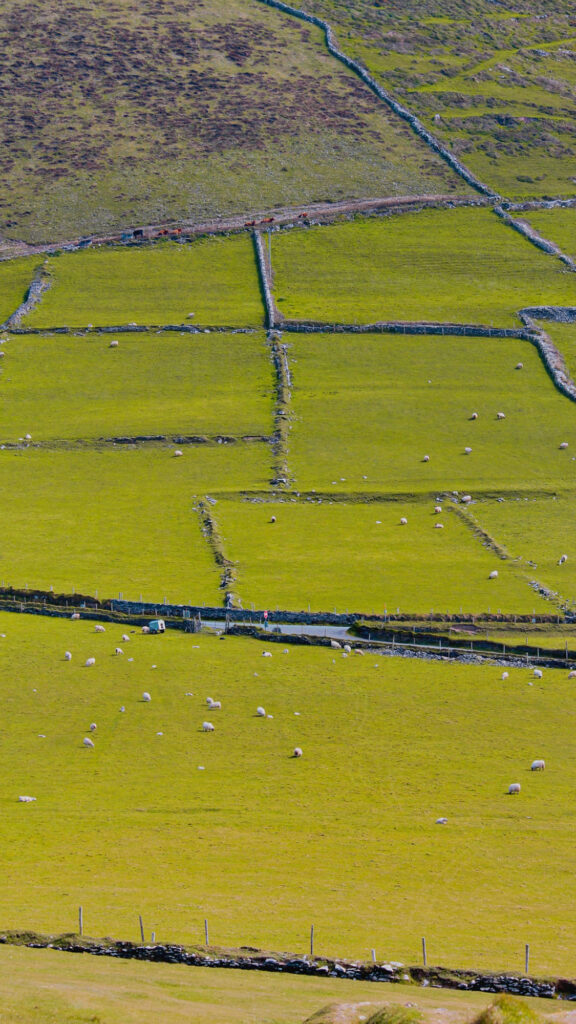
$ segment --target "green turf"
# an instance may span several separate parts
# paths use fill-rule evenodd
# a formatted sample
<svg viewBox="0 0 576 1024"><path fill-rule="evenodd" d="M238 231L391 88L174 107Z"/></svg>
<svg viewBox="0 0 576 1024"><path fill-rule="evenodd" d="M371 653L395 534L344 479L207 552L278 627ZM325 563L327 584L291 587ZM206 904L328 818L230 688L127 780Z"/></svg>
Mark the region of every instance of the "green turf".
<svg viewBox="0 0 576 1024"><path fill-rule="evenodd" d="M24 300L29 287L34 277L36 269L40 263L38 258L31 257L8 261L0 262L0 323L2 323L15 312Z"/></svg>
<svg viewBox="0 0 576 1024"><path fill-rule="evenodd" d="M286 336L293 380L293 415L289 462L298 489L341 492L380 491L411 493L448 490L490 490L570 485L576 481L576 466L558 447L563 440L572 441L576 427L576 406L555 389L534 346L522 341L471 338L319 335L304 337ZM496 420L499 411L505 412L505 420ZM473 411L480 417L470 422ZM524 370L514 369L522 361Z"/></svg>
<svg viewBox="0 0 576 1024"><path fill-rule="evenodd" d="M215 511L228 556L238 563L238 582L235 588L246 607L369 613L396 612L426 614L431 611L457 613L548 611L545 602L533 594L525 574L513 572L509 564L485 549L468 528L446 509L441 516L434 515L432 499L428 504L401 502L371 505L317 504L262 506L221 502ZM500 578L491 581L488 574L496 568ZM400 525L400 517L408 518L408 526ZM442 521L444 529L434 529L435 522ZM276 523L270 523L271 510L276 516Z"/></svg>
<svg viewBox="0 0 576 1024"><path fill-rule="evenodd" d="M183 457L176 459L168 447L139 450L74 451L70 452L33 450L1 453L0 468L5 505L0 576L6 584L66 592L98 593L100 597L116 597L121 592L125 598L163 601L221 604L220 578L208 545L201 534L199 517L194 511L194 496L219 487L264 486L268 471L269 450L265 444L185 449Z"/></svg>
<svg viewBox="0 0 576 1024"><path fill-rule="evenodd" d="M545 321L538 324L549 336L560 351L565 361L567 369L573 380L576 380L576 323L568 324Z"/></svg>
<svg viewBox="0 0 576 1024"><path fill-rule="evenodd" d="M244 335L210 334L180 336L176 333L119 335L119 347L110 348L110 336L13 336L6 348L0 371L0 439L6 443L30 432L35 441L57 438L88 438L168 434L271 434L273 373L264 334Z"/></svg>
<svg viewBox="0 0 576 1024"><path fill-rule="evenodd" d="M226 1024L298 1024L321 1007L329 1005L350 1011L355 1005L359 1014L371 1013L384 1001L393 1006L409 1001L425 1012L432 1024L448 1011L459 1024L486 1005L492 997L485 993L424 990L403 985L385 986L333 978L302 977L261 972L234 971L97 958L92 956L75 956L50 950L35 950L1 946L0 951L0 983L2 991L2 1010L5 1024L95 1024L159 1024ZM538 1001L536 1005L547 1013L562 1010L564 1005ZM346 1020L347 1024L362 1024L355 1014Z"/></svg>
<svg viewBox="0 0 576 1024"><path fill-rule="evenodd" d="M513 326L521 323L515 313L525 306L543 304L571 305L576 303L576 276L567 272L555 257L544 254L503 224L489 209L428 210L386 218L356 219L353 223L288 231L274 237L273 254L275 290L280 311L287 317L366 324L377 320L426 321L493 324L497 326Z"/></svg>
<svg viewBox="0 0 576 1024"><path fill-rule="evenodd" d="M526 220L543 236L558 245L566 254L576 258L576 208L559 208L531 210L514 215Z"/></svg>
<svg viewBox="0 0 576 1024"><path fill-rule="evenodd" d="M25 320L26 325L37 327L70 326L76 327L125 325L132 322L151 325L190 323L239 326L263 324L263 312L253 245L248 235L228 238L212 238L190 244L168 243L144 249L101 248L51 257L45 266L52 279L52 287Z"/></svg>
<svg viewBox="0 0 576 1024"><path fill-rule="evenodd" d="M81 7L73 0L64 0L37 19L33 0L2 0L0 37L6 85L0 166L3 201L0 217L0 235L30 241L51 241L178 218L204 222L222 215L350 196L456 192L469 195L467 187L347 69L328 56L321 31L248 0L205 0L200 6L172 6L168 18L148 0L88 0ZM34 55L25 65L19 64L18 51Z"/></svg>
<svg viewBox="0 0 576 1024"><path fill-rule="evenodd" d="M419 963L421 935L427 936L430 961L447 965L522 969L524 941L532 942L534 972L573 971L573 923L566 897L576 865L573 794L576 783L575 687L564 672L548 670L540 683L527 669L513 670L503 683L500 668L340 654L334 650L270 645L271 659L255 641L172 634L162 638L134 634L121 658L113 655L124 626L96 634L93 624L3 615L0 621L3 737L0 751L3 869L0 879L0 913L4 925L48 931L74 930L82 903L86 933L138 938L138 913L160 941L201 941L206 917L213 944L305 951L314 922L317 953L368 957L371 947L382 957ZM89 723L97 723L94 751L81 746ZM533 757L546 758L547 771L533 775L528 769ZM206 712L207 695L223 702L221 711ZM506 795L509 783L523 784L519 799ZM198 731L206 718L216 723L213 735ZM36 804L17 803L21 794L37 797ZM254 717L261 703L273 719ZM301 760L289 757L296 744L304 750ZM445 827L434 824L439 815L449 818ZM140 700L145 689L153 698L148 705ZM90 655L97 660L92 668L82 667Z"/></svg>
<svg viewBox="0 0 576 1024"><path fill-rule="evenodd" d="M567 493L555 499L517 499L500 504L481 502L473 508L473 515L481 525L516 557L522 559L521 565L529 560L537 564L535 568L525 567L527 572L566 599L576 603L576 548L573 529L576 512L576 496L572 493ZM562 553L568 555L568 561L561 565L557 564ZM570 461L569 449L564 455Z"/></svg>

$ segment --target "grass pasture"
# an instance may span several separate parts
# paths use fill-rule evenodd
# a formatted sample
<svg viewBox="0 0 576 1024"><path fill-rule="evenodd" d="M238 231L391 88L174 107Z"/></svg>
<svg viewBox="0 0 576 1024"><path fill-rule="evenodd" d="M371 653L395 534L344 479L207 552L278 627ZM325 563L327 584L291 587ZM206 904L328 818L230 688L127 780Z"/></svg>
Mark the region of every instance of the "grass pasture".
<svg viewBox="0 0 576 1024"><path fill-rule="evenodd" d="M377 491L410 493L568 486L576 482L576 466L558 446L564 439L572 443L576 428L576 407L555 389L534 346L522 341L447 337L351 336L338 335L286 336L293 380L293 416L289 459L298 489L337 492ZM495 419L498 411L505 411L506 420ZM479 414L477 421L469 421L473 411ZM421 462L426 453L431 457L428 463ZM514 370L521 360L524 370Z"/></svg>
<svg viewBox="0 0 576 1024"><path fill-rule="evenodd" d="M247 607L299 610L378 613L399 611L427 615L430 611L476 613L480 611L530 613L534 608L544 614L548 606L527 586L527 579L482 546L465 524L446 508L442 516L434 516L432 498L427 504L400 501L378 504L309 504L257 505L221 501L215 511L229 557L237 562L238 582L235 589ZM494 568L500 573L497 580L487 578ZM443 531L433 528L437 520L444 524ZM400 517L408 518L408 526L400 526ZM276 516L276 523L270 523L271 510Z"/></svg>
<svg viewBox="0 0 576 1024"><path fill-rule="evenodd" d="M25 320L25 325L33 327L54 327L119 326L134 322L140 325L195 323L206 325L261 326L264 316L253 246L249 235L227 238L212 238L188 244L168 243L146 248L96 248L74 253L63 253L49 258L45 265L53 284Z"/></svg>
<svg viewBox="0 0 576 1024"><path fill-rule="evenodd" d="M168 434L190 434L269 435L272 431L273 372L264 333L229 335L217 333L180 336L174 333L122 334L117 348L110 348L109 336L89 335L81 337L24 335L12 337L6 347L0 375L0 441L12 441L29 432L35 441Z"/></svg>
<svg viewBox="0 0 576 1024"><path fill-rule="evenodd" d="M567 492L555 498L545 499L525 499L507 500L504 504L481 501L472 510L475 518L483 528L505 546L514 557L536 562L536 568L525 567L527 572L566 599L576 602L576 545L574 541L574 530L576 523L576 495ZM568 561L559 567L558 560L563 553L568 555Z"/></svg>
<svg viewBox="0 0 576 1024"><path fill-rule="evenodd" d="M138 937L138 912L160 941L202 942L204 917L214 944L305 951L310 923L315 923L317 953L367 957L374 946L381 957L419 963L421 935L427 935L430 960L448 965L521 969L524 941L531 941L534 972L572 972L574 922L565 898L576 868L573 795L576 784L576 696L567 672L547 670L540 682L526 669L511 670L505 682L498 666L433 663L374 655L345 657L331 649L271 646L272 658L262 658L263 646L252 641L172 634L159 638L133 633L122 658L113 656L123 627L96 634L92 623L1 615L2 727L0 750L0 836L3 852L0 907L3 924L52 932L73 930L82 903L87 934ZM208 713L217 731L201 733L208 694L222 701L222 710ZM98 723L92 751L81 742L91 721ZM545 757L547 772L530 774L532 758ZM512 781L523 784L519 799L506 795ZM22 792L38 799L28 806L16 801ZM289 758L295 744L304 748L301 760ZM261 703L273 719L254 716ZM93 668L83 668L88 655L97 658ZM151 692L151 704L140 701L143 690ZM441 814L449 819L445 828L434 823Z"/></svg>
<svg viewBox="0 0 576 1024"><path fill-rule="evenodd" d="M576 323L567 324L546 321L539 324L551 338L560 351L564 358L568 370L573 380L576 380Z"/></svg>
<svg viewBox="0 0 576 1024"><path fill-rule="evenodd" d="M378 320L423 321L520 326L517 311L527 305L576 305L576 278L555 258L536 249L521 236L508 228L488 209L463 208L448 210L426 210L385 218L357 218L351 223L286 231L274 236L273 253L275 292L280 310L288 318L367 324Z"/></svg>
<svg viewBox="0 0 576 1024"><path fill-rule="evenodd" d="M95 1014L100 1024L181 1024L298 1024L328 1005L356 1005L359 1014L373 1013L386 1000L386 1005L400 1007L408 1000L424 1013L427 1023L438 1024L450 1013L450 1021L461 1024L491 1001L486 993L424 990L399 984L379 987L371 983L254 972L247 972L101 959L89 956L73 956L50 950L36 950L2 946L0 950L0 983L5 1024L93 1024ZM545 1013L558 1012L563 1008L539 1000L535 1005ZM355 1014L347 1024L359 1024Z"/></svg>
<svg viewBox="0 0 576 1024"><path fill-rule="evenodd" d="M30 257L0 262L0 323L2 323L12 315L22 303L31 284L40 261L38 257Z"/></svg>
<svg viewBox="0 0 576 1024"><path fill-rule="evenodd" d="M561 250L567 255L576 258L576 208L571 207L567 208L556 207L549 209L530 210L514 215L526 220L544 237L560 246Z"/></svg>
<svg viewBox="0 0 576 1024"><path fill-rule="evenodd" d="M160 601L166 596L174 602L222 604L218 572L194 509L195 497L215 489L263 486L269 473L267 445L262 444L240 445L185 448L184 458L174 459L170 448L46 451L35 449L1 453L0 469L5 507L0 575L6 584L69 593L73 591L114 598L121 591L126 599Z"/></svg>

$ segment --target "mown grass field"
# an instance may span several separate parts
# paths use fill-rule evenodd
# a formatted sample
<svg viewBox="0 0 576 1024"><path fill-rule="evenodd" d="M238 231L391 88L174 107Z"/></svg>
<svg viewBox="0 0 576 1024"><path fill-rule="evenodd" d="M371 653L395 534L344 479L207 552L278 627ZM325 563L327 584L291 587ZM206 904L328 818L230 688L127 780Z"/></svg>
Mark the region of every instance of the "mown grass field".
<svg viewBox="0 0 576 1024"><path fill-rule="evenodd" d="M205 325L258 326L263 324L263 311L253 246L248 235L230 238L212 238L191 244L168 243L148 248L101 248L71 254L65 253L49 258L44 266L52 280L52 286L40 303L25 319L25 324L34 327L69 326L73 327L125 325L134 322L140 325L195 323Z"/></svg>
<svg viewBox="0 0 576 1024"><path fill-rule="evenodd" d="M150 0L76 4L68 0L38 16L34 0L16 6L12 0L3 0L0 42L6 56L3 69L5 98L0 165L3 199L0 234L10 239L49 241L176 218L203 220L221 215L351 195L468 192L462 182L349 72L327 55L321 31L248 0L227 0L225 11L217 0L171 9L168 16ZM23 66L17 51L35 55Z"/></svg>
<svg viewBox="0 0 576 1024"><path fill-rule="evenodd" d="M437 1024L446 1019L462 1024L492 1000L486 993L424 990L403 985L376 986L372 983L201 968L110 960L66 955L55 951L1 947L0 952L0 979L5 1024L92 1024L96 1020L101 1024L156 1024L160 1018L165 1024L289 1024L299 1024L323 1007L347 1004L349 1010L356 1005L360 1014L373 1013L383 1002L392 1007L400 1007L408 1001L424 1013L426 1021ZM529 1004L562 1022L565 1005L531 1000Z"/></svg>
<svg viewBox="0 0 576 1024"><path fill-rule="evenodd" d="M336 0L302 0L304 8L329 19L345 51L366 65L378 80L424 121L425 125L482 180L504 195L520 197L549 195L574 196L575 189L573 165L574 131L575 36L570 0L552 0L543 8L529 9L523 0L512 0L496 6L488 0L477 0L473 5L457 0L440 11L436 3L417 0L376 6L368 0L358 0L352 9Z"/></svg>
<svg viewBox="0 0 576 1024"><path fill-rule="evenodd" d="M569 305L576 304L576 280L555 257L544 254L506 226L488 209L425 210L396 217L357 219L352 223L288 231L274 236L273 257L275 293L280 310L286 317L355 323L368 323L380 320L457 322L520 326L517 310L529 305L546 304Z"/></svg>
<svg viewBox="0 0 576 1024"><path fill-rule="evenodd" d="M270 474L268 445L262 444L245 445L186 447L183 458L174 458L170 448L46 451L35 449L1 453L0 471L7 514L4 519L0 577L8 584L63 592L99 593L100 597L115 597L121 592L125 598L162 601L165 596L173 602L222 604L218 572L209 547L201 533L195 498L217 489L265 486Z"/></svg>
<svg viewBox="0 0 576 1024"><path fill-rule="evenodd" d="M493 611L546 614L547 604L528 587L528 577L486 549L467 527L448 508L436 517L433 498L427 504L401 501L378 504L307 504L257 505L220 502L215 510L228 556L237 562L238 582L235 589L247 607L299 610L378 613L402 611L420 614ZM489 573L496 568L499 579L489 580ZM400 525L400 517L408 518L407 526ZM442 522L444 529L435 529L435 522ZM276 523L270 523L271 512L276 515Z"/></svg>
<svg viewBox="0 0 576 1024"><path fill-rule="evenodd" d="M568 600L576 601L576 553L573 536L576 513L576 496L571 492L560 495L556 498L507 501L503 504L482 501L471 510L480 525L506 547L514 557L536 563L536 568L526 568L536 578ZM562 553L568 555L568 561L561 565L557 564Z"/></svg>
<svg viewBox="0 0 576 1024"><path fill-rule="evenodd" d="M174 333L120 334L118 348L111 348L109 335L66 336L12 336L4 348L0 380L0 441L10 443L29 432L35 441L168 434L272 434L273 371L264 333L246 334L181 335Z"/></svg>
<svg viewBox="0 0 576 1024"><path fill-rule="evenodd" d="M526 220L543 236L558 245L568 255L576 258L576 208L553 208L551 209L530 210L517 215Z"/></svg>
<svg viewBox="0 0 576 1024"><path fill-rule="evenodd" d="M573 442L576 425L576 407L555 389L535 348L527 342L481 338L320 335L299 337L285 334L293 381L293 418L289 445L291 466L297 488L334 492L379 491L409 493L482 490L570 486L576 483L576 467L569 450L559 451L561 441ZM496 420L499 411L505 412L505 420ZM522 361L522 371L514 368ZM477 411L478 420L469 419Z"/></svg>
<svg viewBox="0 0 576 1024"><path fill-rule="evenodd" d="M137 938L139 913L159 941L202 942L205 917L213 944L304 951L314 922L317 953L368 957L372 947L380 957L418 963L421 936L426 934L430 961L450 965L522 969L524 942L531 941L533 972L572 972L574 924L566 898L575 868L573 791L576 784L575 691L566 671L547 671L539 682L528 669L512 670L505 682L498 667L423 662L375 655L343 657L341 652L270 644L271 659L255 641L172 634L160 638L133 633L122 657L113 655L124 626L95 634L93 624L5 615L1 616L2 712L0 836L3 850L0 908L3 924L52 932L74 930L80 903L87 934ZM81 745L90 722L97 723L93 751ZM528 767L535 756L547 759L547 772L531 774ZM222 710L206 712L206 696L222 701ZM518 799L506 795L509 783L523 784ZM213 735L198 730L205 719L215 722ZM263 705L272 720L255 717L256 706ZM301 760L289 757L297 744L305 751ZM18 803L20 794L36 796L34 804ZM434 824L441 814L449 818L447 827ZM149 705L140 700L144 689L153 696Z"/></svg>
<svg viewBox="0 0 576 1024"><path fill-rule="evenodd" d="M2 323L12 315L24 300L29 287L34 277L35 271L41 261L33 257L0 262L0 323Z"/></svg>

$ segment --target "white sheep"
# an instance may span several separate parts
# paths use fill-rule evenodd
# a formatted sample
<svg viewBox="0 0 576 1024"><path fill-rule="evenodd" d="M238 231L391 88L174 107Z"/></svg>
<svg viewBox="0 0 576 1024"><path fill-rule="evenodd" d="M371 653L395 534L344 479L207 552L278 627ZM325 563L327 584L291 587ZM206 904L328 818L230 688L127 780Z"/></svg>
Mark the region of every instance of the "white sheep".
<svg viewBox="0 0 576 1024"><path fill-rule="evenodd" d="M70 661L72 660L72 656L71 652L67 651L66 651L64 657L66 661Z"/></svg>
<svg viewBox="0 0 576 1024"><path fill-rule="evenodd" d="M151 697L150 693L146 692L143 692L142 697L142 701L145 702L151 702Z"/></svg>
<svg viewBox="0 0 576 1024"><path fill-rule="evenodd" d="M116 656L123 655L124 653L122 649L118 647L116 647L115 650L115 654Z"/></svg>
<svg viewBox="0 0 576 1024"><path fill-rule="evenodd" d="M568 679L571 679L576 678L576 672L575 670L571 670L568 674Z"/></svg>
<svg viewBox="0 0 576 1024"><path fill-rule="evenodd" d="M534 677L538 679L542 679L543 675L542 671L539 669L534 669L533 672Z"/></svg>
<svg viewBox="0 0 576 1024"><path fill-rule="evenodd" d="M499 575L497 570L492 570L489 574L489 579L494 579L498 578L498 574Z"/></svg>
<svg viewBox="0 0 576 1024"><path fill-rule="evenodd" d="M503 420L506 418L504 413L502 412L498 412L497 415L497 420Z"/></svg>
<svg viewBox="0 0 576 1024"><path fill-rule="evenodd" d="M26 795L22 795L18 797L18 802L27 803L35 802L37 798L30 796Z"/></svg>
<svg viewBox="0 0 576 1024"><path fill-rule="evenodd" d="M466 504L471 503L472 499L471 495L466 495L462 496L461 501L462 503Z"/></svg>
<svg viewBox="0 0 576 1024"><path fill-rule="evenodd" d="M71 616L71 620L76 620L80 619L80 615L78 612L74 612Z"/></svg>
<svg viewBox="0 0 576 1024"><path fill-rule="evenodd" d="M89 667L95 665L95 660L97 660L93 657L89 657L86 661L85 663L85 667Z"/></svg>
<svg viewBox="0 0 576 1024"><path fill-rule="evenodd" d="M202 726L202 731L205 732L214 732L215 728L213 724L209 722L205 721Z"/></svg>
<svg viewBox="0 0 576 1024"><path fill-rule="evenodd" d="M213 701L210 706L211 709L221 709L222 707L221 701Z"/></svg>
<svg viewBox="0 0 576 1024"><path fill-rule="evenodd" d="M441 817L436 820L436 824L443 825L447 824L447 820L449 820L445 817Z"/></svg>
<svg viewBox="0 0 576 1024"><path fill-rule="evenodd" d="M444 529L444 524L437 522L434 526L435 529Z"/></svg>
<svg viewBox="0 0 576 1024"><path fill-rule="evenodd" d="M337 641L331 638L330 643L330 647L333 649L340 649L341 647L340 643Z"/></svg>
<svg viewBox="0 0 576 1024"><path fill-rule="evenodd" d="M294 758L298 758L303 756L303 752L301 748L297 747L295 747L293 752L293 756Z"/></svg>
<svg viewBox="0 0 576 1024"><path fill-rule="evenodd" d="M276 516L272 515L270 519L270 522L271 524L276 523Z"/></svg>
<svg viewBox="0 0 576 1024"><path fill-rule="evenodd" d="M178 449L174 451L174 457L182 457L183 455L183 451Z"/></svg>
<svg viewBox="0 0 576 1024"><path fill-rule="evenodd" d="M83 746L87 748L94 748L94 745L95 746L93 742L89 737L85 737L83 741Z"/></svg>
<svg viewBox="0 0 576 1024"><path fill-rule="evenodd" d="M94 631L98 633L103 633L106 631L104 626L100 624L96 624L94 628Z"/></svg>
<svg viewBox="0 0 576 1024"><path fill-rule="evenodd" d="M521 362L517 363L515 369L518 370L522 370L523 368L523 364L524 363Z"/></svg>
<svg viewBox="0 0 576 1024"><path fill-rule="evenodd" d="M426 463L430 461L430 457L429 455L425 455L422 460L422 461Z"/></svg>
<svg viewBox="0 0 576 1024"><path fill-rule="evenodd" d="M568 442L565 441L559 444L559 446L560 450L564 450L568 448Z"/></svg>
<svg viewBox="0 0 576 1024"><path fill-rule="evenodd" d="M260 706L256 708L256 716L261 717L266 717L266 712L264 708Z"/></svg>
<svg viewBox="0 0 576 1024"><path fill-rule="evenodd" d="M403 526L408 524L408 521L406 517L401 517L400 520L400 525L404 525Z"/></svg>
<svg viewBox="0 0 576 1024"><path fill-rule="evenodd" d="M568 557L566 554L562 554L559 559L558 561L558 565L562 565L566 563Z"/></svg>
<svg viewBox="0 0 576 1024"><path fill-rule="evenodd" d="M436 514L441 514L442 512L442 506L438 505L436 507L435 505L434 512Z"/></svg>
<svg viewBox="0 0 576 1024"><path fill-rule="evenodd" d="M130 639L129 635L125 634L123 634L121 638L122 642L128 642Z"/></svg>
<svg viewBox="0 0 576 1024"><path fill-rule="evenodd" d="M112 340L109 345L109 348L114 348L118 347L119 343L118 340Z"/></svg>
<svg viewBox="0 0 576 1024"><path fill-rule="evenodd" d="M470 417L470 420L477 420L478 418L478 414L477 412L473 412Z"/></svg>
<svg viewBox="0 0 576 1024"><path fill-rule="evenodd" d="M509 677L509 673L506 671L505 670L502 674L501 678L503 681L508 679Z"/></svg>
<svg viewBox="0 0 576 1024"><path fill-rule="evenodd" d="M93 723L90 724L89 729L90 732L93 732L97 730L97 724L93 722Z"/></svg>
<svg viewBox="0 0 576 1024"><path fill-rule="evenodd" d="M150 629L149 626L143 626L141 630L142 634L148 634L150 633Z"/></svg>
<svg viewBox="0 0 576 1024"><path fill-rule="evenodd" d="M272 657L272 656L271 652L265 651L262 654L263 657Z"/></svg>
<svg viewBox="0 0 576 1024"><path fill-rule="evenodd" d="M518 783L514 783L509 786L508 790L508 794L511 795L515 795L520 793L521 789L521 785Z"/></svg>
<svg viewBox="0 0 576 1024"><path fill-rule="evenodd" d="M467 446L464 449L465 454L468 454L472 453L472 448Z"/></svg>
<svg viewBox="0 0 576 1024"><path fill-rule="evenodd" d="M346 653L350 654L352 649L351 646L349 644L344 644L343 649Z"/></svg>
<svg viewBox="0 0 576 1024"><path fill-rule="evenodd" d="M532 771L545 771L545 761L542 759L537 759L532 762L530 769Z"/></svg>

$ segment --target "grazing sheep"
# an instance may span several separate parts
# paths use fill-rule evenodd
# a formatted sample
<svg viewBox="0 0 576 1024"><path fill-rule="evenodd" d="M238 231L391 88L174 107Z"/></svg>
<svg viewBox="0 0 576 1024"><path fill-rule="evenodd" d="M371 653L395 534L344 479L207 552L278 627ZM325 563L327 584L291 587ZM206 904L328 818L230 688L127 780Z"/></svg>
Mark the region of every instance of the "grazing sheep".
<svg viewBox="0 0 576 1024"><path fill-rule="evenodd" d="M266 712L264 708L260 706L256 708L256 715L259 717L266 717Z"/></svg>
<svg viewBox="0 0 576 1024"><path fill-rule="evenodd" d="M214 703L214 701L212 697L207 697L206 700L207 705L210 706Z"/></svg>
<svg viewBox="0 0 576 1024"><path fill-rule="evenodd" d="M494 579L498 578L498 574L499 575L497 570L494 570L489 573L489 579Z"/></svg>
<svg viewBox="0 0 576 1024"><path fill-rule="evenodd" d="M576 672L575 670L571 670L568 674L568 679L576 678Z"/></svg>
<svg viewBox="0 0 576 1024"><path fill-rule="evenodd" d="M340 649L341 647L340 643L337 641L331 638L330 643L330 647L333 649Z"/></svg>
<svg viewBox="0 0 576 1024"><path fill-rule="evenodd" d="M435 505L434 512L436 514L440 514L442 511L442 506L438 505L436 507Z"/></svg>
<svg viewBox="0 0 576 1024"><path fill-rule="evenodd" d="M542 671L538 669L534 669L533 672L534 677L538 679L542 679L543 675Z"/></svg>
<svg viewBox="0 0 576 1024"><path fill-rule="evenodd" d="M401 517L400 521L400 525L407 525L408 521L406 517Z"/></svg>
<svg viewBox="0 0 576 1024"><path fill-rule="evenodd" d="M497 415L497 420L503 420L506 418L504 413L502 412L498 412Z"/></svg>
<svg viewBox="0 0 576 1024"><path fill-rule="evenodd" d="M85 737L83 741L83 746L87 748L94 748L94 745L95 746L93 742L89 737Z"/></svg>
<svg viewBox="0 0 576 1024"><path fill-rule="evenodd" d="M461 497L461 502L466 504L471 502L473 500L472 499L471 495L465 495Z"/></svg>
<svg viewBox="0 0 576 1024"><path fill-rule="evenodd" d="M18 802L27 803L35 802L37 798L30 796L26 795L22 795L18 797Z"/></svg>
<svg viewBox="0 0 576 1024"><path fill-rule="evenodd" d="M435 529L442 529L444 528L444 524L440 523L436 523L434 526Z"/></svg>
<svg viewBox="0 0 576 1024"><path fill-rule="evenodd" d="M205 732L214 732L215 728L213 724L209 722L204 722L202 726L202 731Z"/></svg>
<svg viewBox="0 0 576 1024"><path fill-rule="evenodd" d="M445 817L441 817L437 819L435 823L438 824L443 825L447 824L447 820L449 820Z"/></svg>
<svg viewBox="0 0 576 1024"><path fill-rule="evenodd" d="M422 460L422 461L426 463L430 461L430 457L429 455L425 455Z"/></svg>
<svg viewBox="0 0 576 1024"><path fill-rule="evenodd" d="M94 657L90 657L86 660L85 665L85 667L89 667L95 665L95 659Z"/></svg>
<svg viewBox="0 0 576 1024"><path fill-rule="evenodd" d="M115 654L116 656L125 654L121 648L117 647L116 649L115 647Z"/></svg>
<svg viewBox="0 0 576 1024"><path fill-rule="evenodd" d="M121 638L123 642L128 642L130 639L129 635L125 634L123 634Z"/></svg>
<svg viewBox="0 0 576 1024"><path fill-rule="evenodd" d="M509 678L509 673L506 671L505 670L502 674L501 678L503 681Z"/></svg>
<svg viewBox="0 0 576 1024"><path fill-rule="evenodd" d="M142 701L145 702L149 702L151 701L151 697L150 693L146 692L145 691L142 695Z"/></svg>
<svg viewBox="0 0 576 1024"><path fill-rule="evenodd" d="M270 523L275 523L276 521L276 516L272 515L270 519Z"/></svg>
<svg viewBox="0 0 576 1024"><path fill-rule="evenodd" d="M559 561L558 559L558 565L563 565L567 561L567 557L569 557L565 554L561 554Z"/></svg>
<svg viewBox="0 0 576 1024"><path fill-rule="evenodd" d="M465 454L469 454L472 453L472 448L467 446L467 447L464 448L464 452Z"/></svg>
<svg viewBox="0 0 576 1024"><path fill-rule="evenodd" d="M104 626L100 624L96 624L94 628L95 632L99 633L103 633L106 631Z"/></svg>
<svg viewBox="0 0 576 1024"><path fill-rule="evenodd" d="M109 348L114 348L118 347L119 343L118 340L112 340L109 345Z"/></svg>
<svg viewBox="0 0 576 1024"><path fill-rule="evenodd" d="M470 420L477 420L478 418L478 414L477 412L473 412L470 417Z"/></svg>
<svg viewBox="0 0 576 1024"><path fill-rule="evenodd" d="M183 455L183 451L178 449L174 451L174 457L182 457Z"/></svg>
<svg viewBox="0 0 576 1024"><path fill-rule="evenodd" d="M515 795L520 793L521 789L521 785L518 783L514 783L509 786L508 790L508 794L511 795Z"/></svg>
<svg viewBox="0 0 576 1024"><path fill-rule="evenodd" d="M272 657L272 656L271 652L265 651L262 654L263 657Z"/></svg>
<svg viewBox="0 0 576 1024"><path fill-rule="evenodd" d="M523 368L523 364L524 363L521 362L517 363L515 369L518 370L522 370Z"/></svg>
<svg viewBox="0 0 576 1024"><path fill-rule="evenodd" d="M293 756L294 758L298 758L303 756L303 752L301 748L297 747L296 747L293 752Z"/></svg>
<svg viewBox="0 0 576 1024"><path fill-rule="evenodd" d="M542 759L537 759L532 762L530 769L532 771L545 771L545 761Z"/></svg>
<svg viewBox="0 0 576 1024"><path fill-rule="evenodd" d="M568 448L568 442L567 442L563 441L565 442L560 443L559 448L562 450L564 450Z"/></svg>
<svg viewBox="0 0 576 1024"><path fill-rule="evenodd" d="M150 632L150 628L147 626L143 626L141 630L142 634L149 634Z"/></svg>
<svg viewBox="0 0 576 1024"><path fill-rule="evenodd" d="M91 723L89 727L89 731L92 732L96 731L97 730L97 726L96 723Z"/></svg>
<svg viewBox="0 0 576 1024"><path fill-rule="evenodd" d="M64 656L66 661L70 661L72 660L72 656L71 652L67 651L66 651Z"/></svg>
<svg viewBox="0 0 576 1024"><path fill-rule="evenodd" d="M289 649L288 648L284 648L286 649L283 649L282 653L286 655L290 653Z"/></svg>
<svg viewBox="0 0 576 1024"><path fill-rule="evenodd" d="M343 648L343 650L347 653L351 653L351 647L349 644L345 644Z"/></svg>
<svg viewBox="0 0 576 1024"><path fill-rule="evenodd" d="M76 620L80 619L80 615L78 612L74 612L71 616L71 620Z"/></svg>
<svg viewBox="0 0 576 1024"><path fill-rule="evenodd" d="M221 701L212 701L211 705L210 703L210 708L213 709L221 709L222 707Z"/></svg>

